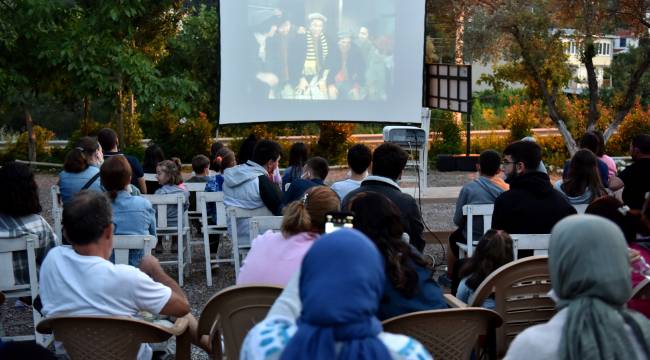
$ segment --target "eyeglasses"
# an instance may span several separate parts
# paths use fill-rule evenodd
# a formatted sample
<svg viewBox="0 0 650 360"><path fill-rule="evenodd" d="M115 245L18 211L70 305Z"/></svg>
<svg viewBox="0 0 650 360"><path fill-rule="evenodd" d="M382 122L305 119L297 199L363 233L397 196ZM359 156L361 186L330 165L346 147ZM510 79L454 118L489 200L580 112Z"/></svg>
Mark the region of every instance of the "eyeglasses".
<svg viewBox="0 0 650 360"><path fill-rule="evenodd" d="M514 164L516 162L512 161L508 161L504 160L503 162L502 160L502 165Z"/></svg>

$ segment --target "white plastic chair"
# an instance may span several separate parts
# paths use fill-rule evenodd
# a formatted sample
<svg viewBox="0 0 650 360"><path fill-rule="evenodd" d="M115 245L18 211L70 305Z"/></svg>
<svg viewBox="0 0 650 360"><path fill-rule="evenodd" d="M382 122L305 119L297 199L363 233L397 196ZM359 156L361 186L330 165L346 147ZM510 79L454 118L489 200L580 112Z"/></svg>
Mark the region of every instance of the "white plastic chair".
<svg viewBox="0 0 650 360"><path fill-rule="evenodd" d="M237 207L228 207L227 210L229 225L229 232L232 243L235 272L235 277L237 277L239 272L241 259L240 261L241 252L250 249L251 244L250 235L249 219L252 217L261 216L272 216L272 213L264 206L256 209L245 209ZM246 238L239 238L243 235Z"/></svg>
<svg viewBox="0 0 650 360"><path fill-rule="evenodd" d="M37 236L32 234L14 238L0 238L0 290L8 299L12 298L31 297L32 301L35 299L38 293L38 281L35 250L38 246L39 242ZM29 283L22 285L17 285L14 275L13 262L13 252L26 251L28 263ZM51 341L51 337L46 337L34 330L34 334L8 337L2 337L2 340L23 341L34 340L40 345L47 346L49 341ZM32 308L32 313L34 328L42 318L39 312L34 308Z"/></svg>
<svg viewBox="0 0 650 360"><path fill-rule="evenodd" d="M115 264L128 264L129 256L129 250L143 250L145 255L151 255L152 249L156 247L157 241L156 237L151 235L113 235L113 246L115 257Z"/></svg>
<svg viewBox="0 0 650 360"><path fill-rule="evenodd" d="M56 246L61 245L63 240L62 233L62 215L63 211L61 198L60 189L58 185L53 185L50 190L52 205L53 229L56 235Z"/></svg>
<svg viewBox="0 0 650 360"><path fill-rule="evenodd" d="M186 223L187 216L184 210L185 197L183 193L174 193L176 194L152 195L141 195L145 198L148 199L157 210L157 236L165 236L176 235L178 244L178 254L177 261L160 261L161 264L172 264L176 263L178 267L178 282L181 287L184 283L184 272L186 265L190 271L191 255L189 243L189 228ZM177 226L168 226L167 210L167 206L177 206Z"/></svg>
<svg viewBox="0 0 650 360"><path fill-rule="evenodd" d="M197 206L201 214L201 218L205 261L207 286L212 286L212 279L211 266L213 263L217 264L227 262L232 262L235 260L231 258L225 259L217 259L212 260L210 251L209 240L209 234L217 234L221 236L227 233L226 213L225 206L223 202L223 192L197 192ZM207 205L213 203L216 205L216 217L217 223L213 225L209 224L209 220L207 212Z"/></svg>
<svg viewBox="0 0 650 360"><path fill-rule="evenodd" d="M265 233L266 231L271 230L278 233L281 229L281 227L283 216L256 216L250 218L250 237L251 241L261 234Z"/></svg>
<svg viewBox="0 0 650 360"><path fill-rule="evenodd" d="M549 234L509 234L513 240L513 244L514 260L518 260L518 250L533 250L535 255L548 255L549 243L551 235Z"/></svg>
<svg viewBox="0 0 650 360"><path fill-rule="evenodd" d="M483 233L485 233L491 228L492 216L494 208L494 204L475 204L473 205L467 205L463 206L463 215L466 215L466 229L467 237L466 235L467 244L457 243L459 250L459 258L472 257L474 247L478 244L479 239L473 240L473 216L483 216Z"/></svg>

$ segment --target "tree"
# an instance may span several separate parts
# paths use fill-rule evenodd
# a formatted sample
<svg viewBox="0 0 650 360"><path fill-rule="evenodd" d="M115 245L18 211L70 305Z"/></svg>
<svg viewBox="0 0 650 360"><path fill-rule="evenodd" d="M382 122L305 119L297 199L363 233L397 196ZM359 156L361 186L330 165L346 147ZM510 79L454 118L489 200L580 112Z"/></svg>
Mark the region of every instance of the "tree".
<svg viewBox="0 0 650 360"><path fill-rule="evenodd" d="M634 70L627 85L616 97L614 116L608 125L604 135L607 141L625 118L634 104L641 78L650 66L650 42L648 38L648 30L644 23L645 12L648 8L644 1L641 9L640 1L626 0L619 1L619 7L613 6L608 0L583 1L527 0L523 1L501 0L481 0L481 6L487 19L484 23L498 32L504 42L508 44L506 57L512 61L508 65L511 71L503 71L511 76L510 80L523 82L533 94L539 96L545 103L549 116L558 128L570 153L573 154L578 148L569 130L558 99L562 95L561 90L571 77L565 76L570 73L566 64L562 38L568 35L559 29L568 27L575 30L575 38L579 39L581 58L587 69L589 108L586 130L592 130L599 119L599 91L592 59L596 54L593 41L595 36L604 34L618 24L623 24L637 31L643 54L633 66Z"/></svg>

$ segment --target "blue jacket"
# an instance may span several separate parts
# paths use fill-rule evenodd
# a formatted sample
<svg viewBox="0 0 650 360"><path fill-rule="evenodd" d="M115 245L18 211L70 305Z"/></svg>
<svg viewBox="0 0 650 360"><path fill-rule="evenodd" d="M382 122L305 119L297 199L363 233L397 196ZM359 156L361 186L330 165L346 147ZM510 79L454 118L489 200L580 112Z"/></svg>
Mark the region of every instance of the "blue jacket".
<svg viewBox="0 0 650 360"><path fill-rule="evenodd" d="M127 191L119 191L117 198L112 202L113 216L113 222L115 226L114 234L121 235L156 235L156 219L155 212L150 202L143 197L130 195Z"/></svg>
<svg viewBox="0 0 650 360"><path fill-rule="evenodd" d="M285 206L294 201L301 199L304 194L309 188L317 186L324 185L324 181L320 179L311 179L307 180L303 179L294 179L288 189L285 193L283 199L283 204Z"/></svg>
<svg viewBox="0 0 650 360"><path fill-rule="evenodd" d="M73 173L65 171L61 171L59 174L59 185L62 201L65 204L71 199L73 195L80 191L83 186L94 176L99 173L99 168L95 166L91 165L84 170L78 173ZM92 190L99 192L103 192L104 191L101 186L101 182L98 176L95 181L87 189Z"/></svg>

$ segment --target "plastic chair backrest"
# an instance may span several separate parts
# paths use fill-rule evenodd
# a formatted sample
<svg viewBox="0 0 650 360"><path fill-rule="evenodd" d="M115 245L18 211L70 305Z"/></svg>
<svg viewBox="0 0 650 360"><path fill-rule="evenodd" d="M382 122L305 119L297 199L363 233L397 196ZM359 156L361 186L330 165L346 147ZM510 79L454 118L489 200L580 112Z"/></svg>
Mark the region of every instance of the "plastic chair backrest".
<svg viewBox="0 0 650 360"><path fill-rule="evenodd" d="M281 229L281 227L283 216L257 216L255 217L251 217L250 222L250 237L251 241L261 234L265 233L266 231L271 230L278 233Z"/></svg>
<svg viewBox="0 0 650 360"><path fill-rule="evenodd" d="M473 255L474 243L478 243L479 239L473 239L473 216L483 216L483 233L486 233L491 227L492 219L492 215L494 208L494 204L474 204L472 205L467 205L463 206L463 215L466 215L467 251L467 256L470 257Z"/></svg>
<svg viewBox="0 0 650 360"><path fill-rule="evenodd" d="M234 263L235 272L235 276L238 275L240 267L240 250L245 250L250 248L250 218L258 216L272 216L272 214L265 206L255 209L247 209L230 206L227 209L227 216L229 220L228 230L232 243Z"/></svg>
<svg viewBox="0 0 650 360"><path fill-rule="evenodd" d="M266 285L235 285L222 290L211 298L206 304L201 313L198 326L198 336L209 335L213 351L213 358L217 358L216 354L220 354L221 343L219 339L219 334L223 335L223 343L225 347L225 355L229 359L239 359L240 351L244 338L253 326L264 319L273 304L282 291L283 287Z"/></svg>
<svg viewBox="0 0 650 360"><path fill-rule="evenodd" d="M129 252L131 249L144 251L144 255L151 255L152 249L156 246L157 238L152 235L113 235L113 247L115 255L115 264L128 264Z"/></svg>
<svg viewBox="0 0 650 360"><path fill-rule="evenodd" d="M68 317L57 317L47 318L38 324L37 328L40 333L53 333L56 340L62 342L68 356L72 359L92 359L101 360L136 359L142 343L156 343L165 341L173 335L163 327L141 320L120 317L98 316L70 316Z"/></svg>
<svg viewBox="0 0 650 360"><path fill-rule="evenodd" d="M436 359L469 359L479 340L479 336L488 334L491 329L501 326L502 322L501 316L495 312L484 308L459 308L455 309L434 310L411 313L388 319L383 322L383 331L410 336L421 343L431 354Z"/></svg>
<svg viewBox="0 0 650 360"><path fill-rule="evenodd" d="M198 210L202 212L202 217L205 216L205 220L208 221L207 214L207 203L216 203L216 226L224 228L227 227L226 214L226 209L223 200L224 196L223 192L219 192L202 192L197 194L197 206ZM203 215L203 211L205 211L205 215Z"/></svg>
<svg viewBox="0 0 650 360"><path fill-rule="evenodd" d="M493 293L496 306L494 310L501 315L504 323L496 332L497 344L497 355L503 357L509 345L515 336L530 326L547 322L555 313L555 302L547 295L551 288L547 256L531 256L507 264L496 270L484 280L470 299L470 306L476 307L481 305Z"/></svg>

